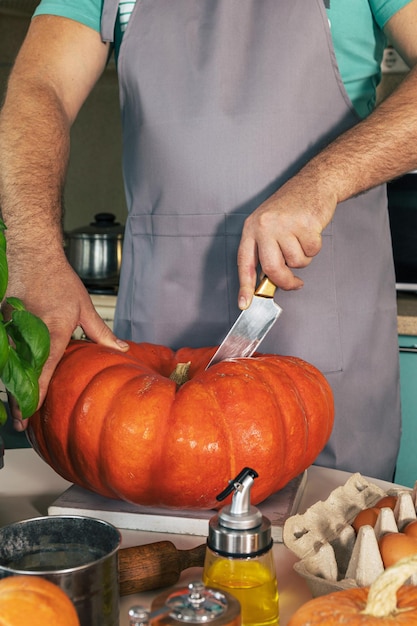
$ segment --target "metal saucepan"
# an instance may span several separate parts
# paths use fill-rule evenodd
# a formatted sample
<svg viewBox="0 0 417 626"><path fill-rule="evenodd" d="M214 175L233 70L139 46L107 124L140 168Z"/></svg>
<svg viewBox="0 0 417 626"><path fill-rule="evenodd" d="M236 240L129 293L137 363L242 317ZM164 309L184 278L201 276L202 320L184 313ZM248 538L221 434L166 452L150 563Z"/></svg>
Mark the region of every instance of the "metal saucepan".
<svg viewBox="0 0 417 626"><path fill-rule="evenodd" d="M122 249L124 233L124 226L115 221L115 215L108 213L99 213L94 216L96 220L87 226L78 228L66 233L65 240L66 254L69 262L86 286L91 289L105 289L118 287L119 281L122 257Z"/></svg>

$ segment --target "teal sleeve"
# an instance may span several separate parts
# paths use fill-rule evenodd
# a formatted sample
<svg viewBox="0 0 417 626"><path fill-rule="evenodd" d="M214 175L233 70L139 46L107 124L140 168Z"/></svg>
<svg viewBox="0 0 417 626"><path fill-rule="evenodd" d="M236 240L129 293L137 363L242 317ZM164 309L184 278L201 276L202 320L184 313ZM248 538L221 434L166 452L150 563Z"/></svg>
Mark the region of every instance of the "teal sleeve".
<svg viewBox="0 0 417 626"><path fill-rule="evenodd" d="M382 29L390 18L399 10L411 2L411 0L369 0L371 8L378 26Z"/></svg>
<svg viewBox="0 0 417 626"><path fill-rule="evenodd" d="M46 14L69 18L79 22L93 29L100 33L100 25L103 0L42 0L35 11L34 16Z"/></svg>

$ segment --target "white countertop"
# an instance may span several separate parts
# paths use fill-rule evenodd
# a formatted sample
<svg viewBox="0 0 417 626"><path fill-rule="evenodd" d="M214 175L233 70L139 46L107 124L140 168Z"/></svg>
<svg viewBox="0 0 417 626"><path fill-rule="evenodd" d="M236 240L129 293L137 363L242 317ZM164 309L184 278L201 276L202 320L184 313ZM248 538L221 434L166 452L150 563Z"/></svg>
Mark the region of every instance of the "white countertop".
<svg viewBox="0 0 417 626"><path fill-rule="evenodd" d="M5 466L0 471L0 527L15 521L47 514L48 507L70 484L58 475L31 449L6 449L5 454ZM283 544L275 544L274 551L280 599L280 626L286 626L290 617L299 606L311 598L307 584L293 571L293 564L297 559ZM313 466L308 471L307 485L299 507L299 512L303 512L318 500L325 500L333 489L345 483L350 473ZM190 549L202 543L200 537L192 536L122 530L122 547L145 544L162 540L171 540L178 549ZM141 604L148 607L155 596L161 593L161 589L155 591L121 597L120 608L120 626L128 626L128 609L135 604ZM195 568L184 571L177 585L186 586L188 582L201 579L201 568ZM372 480L387 490L391 485L383 481Z"/></svg>

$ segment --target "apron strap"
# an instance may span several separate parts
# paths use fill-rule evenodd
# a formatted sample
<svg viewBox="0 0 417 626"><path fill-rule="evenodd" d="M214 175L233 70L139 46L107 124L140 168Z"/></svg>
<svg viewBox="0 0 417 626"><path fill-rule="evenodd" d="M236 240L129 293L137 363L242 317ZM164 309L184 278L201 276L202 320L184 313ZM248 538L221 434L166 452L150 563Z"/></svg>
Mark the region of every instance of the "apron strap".
<svg viewBox="0 0 417 626"><path fill-rule="evenodd" d="M103 9L101 19L101 34L103 42L107 42L114 43L114 34L115 26L119 5L119 0L104 0Z"/></svg>

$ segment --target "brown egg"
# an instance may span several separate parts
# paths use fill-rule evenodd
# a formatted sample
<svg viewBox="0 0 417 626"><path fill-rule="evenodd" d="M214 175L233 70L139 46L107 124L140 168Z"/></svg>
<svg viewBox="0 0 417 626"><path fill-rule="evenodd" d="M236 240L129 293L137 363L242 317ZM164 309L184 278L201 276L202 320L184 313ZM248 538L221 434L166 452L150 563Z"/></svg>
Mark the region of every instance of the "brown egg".
<svg viewBox="0 0 417 626"><path fill-rule="evenodd" d="M387 533L381 537L378 543L384 566L386 568L403 558L417 553L417 538L409 536L403 533Z"/></svg>
<svg viewBox="0 0 417 626"><path fill-rule="evenodd" d="M417 538L417 520L411 521L413 522L408 523L406 527L404 528L402 532L411 537L413 537Z"/></svg>
<svg viewBox="0 0 417 626"><path fill-rule="evenodd" d="M367 525L374 527L381 509L374 507L370 507L372 508L367 508L360 511L356 516L352 523L353 527L357 534L360 527Z"/></svg>
<svg viewBox="0 0 417 626"><path fill-rule="evenodd" d="M388 495L383 497L373 506L380 509L383 508L390 508L394 510L395 506L397 502L397 496L390 496Z"/></svg>

